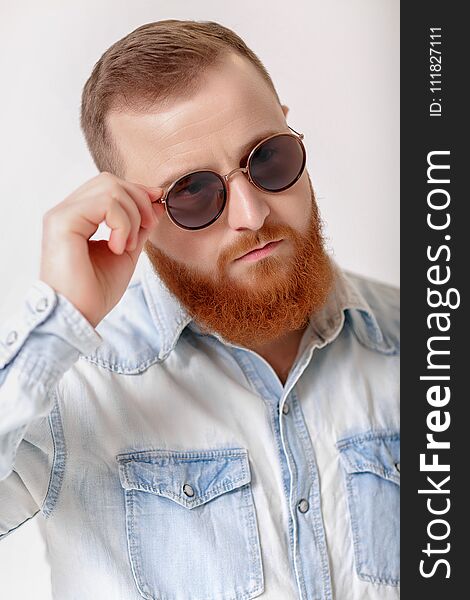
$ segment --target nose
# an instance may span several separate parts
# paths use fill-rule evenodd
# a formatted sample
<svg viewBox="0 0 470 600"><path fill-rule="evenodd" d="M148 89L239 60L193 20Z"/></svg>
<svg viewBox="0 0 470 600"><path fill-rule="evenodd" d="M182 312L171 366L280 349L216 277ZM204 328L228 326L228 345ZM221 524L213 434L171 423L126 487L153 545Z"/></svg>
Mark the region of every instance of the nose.
<svg viewBox="0 0 470 600"><path fill-rule="evenodd" d="M227 213L227 222L230 228L235 230L246 229L258 230L262 227L266 218L270 212L270 208L268 204L262 196L262 192L259 190L249 181L246 167L235 169L225 176L228 190ZM233 176L232 180L229 183L229 178Z"/></svg>

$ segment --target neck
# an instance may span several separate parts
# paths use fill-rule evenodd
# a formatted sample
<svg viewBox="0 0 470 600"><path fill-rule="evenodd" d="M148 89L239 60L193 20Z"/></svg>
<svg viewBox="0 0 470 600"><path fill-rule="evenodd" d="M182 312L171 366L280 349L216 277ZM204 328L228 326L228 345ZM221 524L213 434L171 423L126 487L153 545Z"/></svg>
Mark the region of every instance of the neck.
<svg viewBox="0 0 470 600"><path fill-rule="evenodd" d="M249 348L257 353L261 356L270 364L277 374L282 383L284 384L295 360L298 352L301 340L308 324L303 327L304 328L289 332L273 341L262 345L250 345Z"/></svg>

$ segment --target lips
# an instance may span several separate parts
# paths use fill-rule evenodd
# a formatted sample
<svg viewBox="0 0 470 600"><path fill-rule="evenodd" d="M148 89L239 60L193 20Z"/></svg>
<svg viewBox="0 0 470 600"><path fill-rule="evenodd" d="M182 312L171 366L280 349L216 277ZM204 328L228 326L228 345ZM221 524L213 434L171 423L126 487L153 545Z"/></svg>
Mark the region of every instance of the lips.
<svg viewBox="0 0 470 600"><path fill-rule="evenodd" d="M281 240L271 240L261 245L252 249L248 252L238 257L237 260L246 256L252 252L259 250L263 248L268 245L268 244L273 243L280 241Z"/></svg>

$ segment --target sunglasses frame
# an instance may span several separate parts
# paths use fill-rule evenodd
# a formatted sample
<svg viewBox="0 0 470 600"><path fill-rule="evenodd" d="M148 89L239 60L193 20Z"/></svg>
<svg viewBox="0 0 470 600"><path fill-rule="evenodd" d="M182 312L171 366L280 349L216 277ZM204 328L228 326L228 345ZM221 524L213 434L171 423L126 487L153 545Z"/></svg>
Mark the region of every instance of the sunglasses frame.
<svg viewBox="0 0 470 600"><path fill-rule="evenodd" d="M294 185L302 175L304 171L306 163L306 149L303 142L304 134L295 131L292 127L288 126L292 133L288 132L281 132L273 134L265 138L256 144L250 152L244 167L239 167L229 172L228 174L222 175L211 169L207 169L201 168L182 175L169 186L164 192L162 198L154 201L155 204L165 204L166 213L169 218L177 227L186 231L198 231L206 228L213 224L221 215L225 209L229 193L228 180L233 174L239 171L245 174L252 185L256 188L265 193L274 194L278 194L288 189ZM208 223L199 227L187 227L180 224L175 221L170 213L167 203L167 199L169 194L176 184L188 176L202 172L207 172L215 174L221 181L224 188L224 202L218 214ZM303 159L302 166L298 175L292 183L280 190L276 191L269 191L257 185L251 176L250 169L250 164L252 157L259 147L267 141L273 138L282 135L289 136L295 138L299 143L303 153Z"/></svg>

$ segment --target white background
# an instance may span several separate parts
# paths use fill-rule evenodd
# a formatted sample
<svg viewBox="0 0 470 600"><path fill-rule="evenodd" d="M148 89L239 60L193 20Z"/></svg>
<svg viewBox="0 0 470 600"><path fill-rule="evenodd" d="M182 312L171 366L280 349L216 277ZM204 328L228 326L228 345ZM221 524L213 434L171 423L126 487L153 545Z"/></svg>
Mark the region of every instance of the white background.
<svg viewBox="0 0 470 600"><path fill-rule="evenodd" d="M158 2L147 0L111 0L68 2L57 0L21 0L14 2L0 0L0 167L1 171L0 300L0 321L13 310L39 272L42 215L97 172L87 150L79 125L80 92L96 61L111 44L145 22L169 18L217 21L235 30L264 62L277 88L281 101L289 106L288 125L304 133L308 156L307 165L317 196L330 249L342 267L397 286L399 282L399 0L284 0L223 2L212 0ZM37 516L0 542L0 598L50 600L49 570Z"/></svg>

